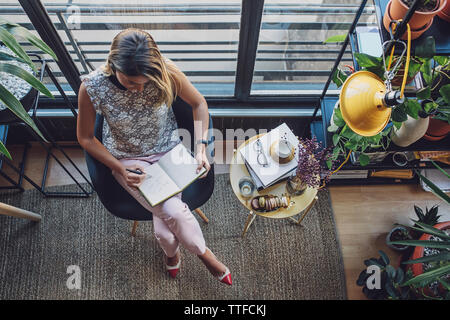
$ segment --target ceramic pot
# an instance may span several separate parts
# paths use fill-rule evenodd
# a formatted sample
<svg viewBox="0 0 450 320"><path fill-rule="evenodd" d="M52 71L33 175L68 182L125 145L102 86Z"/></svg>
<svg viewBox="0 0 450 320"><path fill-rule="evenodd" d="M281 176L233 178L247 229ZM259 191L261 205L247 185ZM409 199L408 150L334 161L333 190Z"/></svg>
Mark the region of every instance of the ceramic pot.
<svg viewBox="0 0 450 320"><path fill-rule="evenodd" d="M439 0L438 4L436 7L436 9L430 12L426 12L416 11L413 15L409 22L411 30L411 40L416 39L422 35L431 25L433 21L434 16L441 12L445 6L448 0ZM389 25L392 20L398 20L403 19L409 9L406 4L403 3L402 0L390 0L386 8L383 20L384 27L389 31ZM400 39L407 40L407 32L405 32Z"/></svg>
<svg viewBox="0 0 450 320"><path fill-rule="evenodd" d="M291 175L288 179L286 183L286 189L288 193L294 196L297 196L303 194L307 188L307 185L300 178L295 175Z"/></svg>
<svg viewBox="0 0 450 320"><path fill-rule="evenodd" d="M424 136L425 139L431 141L438 141L444 139L449 133L450 135L450 124L444 121L432 118L430 120L428 128Z"/></svg>
<svg viewBox="0 0 450 320"><path fill-rule="evenodd" d="M410 246L402 245L394 245L387 243L390 241L407 240L402 237L398 235L401 234L406 233L409 231L407 229L401 226L396 226L398 227L394 227L387 235L386 238L386 242L387 246L394 250L399 251L403 251L407 250Z"/></svg>
<svg viewBox="0 0 450 320"><path fill-rule="evenodd" d="M398 130L394 126L391 136L392 141L397 145L402 147L406 147L412 144L422 138L426 132L429 126L429 122L430 120L429 116L423 118L419 116L417 120L408 115L407 119Z"/></svg>

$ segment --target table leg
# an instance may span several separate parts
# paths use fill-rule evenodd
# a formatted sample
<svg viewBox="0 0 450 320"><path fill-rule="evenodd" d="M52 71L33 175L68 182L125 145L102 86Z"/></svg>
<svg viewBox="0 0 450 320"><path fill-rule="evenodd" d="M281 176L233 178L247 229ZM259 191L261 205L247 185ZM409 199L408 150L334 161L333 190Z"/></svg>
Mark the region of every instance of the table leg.
<svg viewBox="0 0 450 320"><path fill-rule="evenodd" d="M314 205L318 199L318 197L316 196L311 203L303 212L302 216L297 220L296 219L291 217L292 220L295 221L295 222L298 226L306 216L307 214L311 209Z"/></svg>
<svg viewBox="0 0 450 320"><path fill-rule="evenodd" d="M250 211L245 225L244 228L242 235L243 238L245 234L256 217L256 214L251 211Z"/></svg>
<svg viewBox="0 0 450 320"><path fill-rule="evenodd" d="M34 221L38 221L42 220L40 215L30 211L22 209L9 205L0 202L0 215L6 215L14 217L23 218L28 219Z"/></svg>

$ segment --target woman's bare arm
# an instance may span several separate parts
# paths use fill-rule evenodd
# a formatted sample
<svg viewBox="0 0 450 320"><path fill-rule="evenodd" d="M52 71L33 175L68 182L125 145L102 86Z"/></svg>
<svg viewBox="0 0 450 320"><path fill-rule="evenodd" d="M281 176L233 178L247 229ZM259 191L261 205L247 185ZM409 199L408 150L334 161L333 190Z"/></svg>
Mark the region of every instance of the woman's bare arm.
<svg viewBox="0 0 450 320"><path fill-rule="evenodd" d="M207 140L209 124L209 112L207 103L205 99L192 84L186 76L180 71L179 79L181 86L178 92L178 96L191 106L193 110L194 130L195 156L199 164L198 170L204 166L207 170L202 178L206 177L207 174L211 167L206 156L206 146L203 144L196 144L199 139Z"/></svg>
<svg viewBox="0 0 450 320"><path fill-rule="evenodd" d="M94 135L94 128L96 115L94 107L87 93L84 83L82 83L79 90L78 103L77 137L79 144L93 157L104 164L112 170L119 172L124 169L122 164L116 159Z"/></svg>

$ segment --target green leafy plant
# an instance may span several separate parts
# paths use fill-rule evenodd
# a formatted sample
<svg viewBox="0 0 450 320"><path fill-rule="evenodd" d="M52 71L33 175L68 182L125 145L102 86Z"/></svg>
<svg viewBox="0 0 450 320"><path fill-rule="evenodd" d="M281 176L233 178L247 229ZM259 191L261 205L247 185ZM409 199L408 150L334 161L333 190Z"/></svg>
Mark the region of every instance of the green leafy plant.
<svg viewBox="0 0 450 320"><path fill-rule="evenodd" d="M24 40L48 54L57 62L57 58L53 51L40 39L25 28L17 24L9 22L0 17L0 41L13 52L14 55L2 52L0 55L0 72L5 72L23 79L40 92L53 99L51 92L33 75L22 68L7 62L14 60L24 63L30 66L35 73L37 73L37 68L28 55L20 45L16 39L16 37ZM8 90L4 86L0 84L0 99L6 106L10 110L19 118L27 124L45 141L47 141L33 121L19 100ZM0 140L0 152L11 159L11 155Z"/></svg>
<svg viewBox="0 0 450 320"><path fill-rule="evenodd" d="M405 287L403 284L413 276L411 271L404 272L402 268L396 268L390 265L390 261L386 253L380 250L380 258L371 258L364 261L365 267L375 266L379 268L380 272L380 288L369 288L367 283L371 274L365 269L361 272L356 282L357 285L362 287L362 290L368 299L383 300L409 300L412 296L412 292L409 287Z"/></svg>
<svg viewBox="0 0 450 320"><path fill-rule="evenodd" d="M419 290L433 282L437 282L441 284L444 289L444 291L439 298L444 299L450 299L450 284L449 280L450 270L450 235L443 231L421 222L412 220L415 222L415 226L409 228L413 229L419 232L429 234L440 239L438 240L406 240L390 242L393 244L419 246L438 249L439 252L424 257L403 262L404 264L427 263L431 265L425 272L410 279L404 282L401 286L411 286ZM423 293L423 289L419 291Z"/></svg>
<svg viewBox="0 0 450 320"><path fill-rule="evenodd" d="M359 162L362 167L369 164L370 159L366 152L386 151L389 147L391 140L391 132L395 126L398 130L404 121L410 116L415 119L419 119L419 114L423 116L425 112L429 115L436 114L436 118L449 120L450 112L450 85L443 86L439 89L440 97L433 100L432 93L437 87L437 83L443 77L448 77L449 61L448 57L435 56L435 42L433 37L428 37L416 47L416 56L411 56L408 72L408 77L413 77L418 71L422 73L425 84L424 88L418 91L415 97L405 97L405 102L393 108L390 121L393 126L388 126L380 133L371 137L364 137L352 131L346 124L338 107L334 109L331 123L327 130L331 133L334 147L332 161L336 161L338 157L348 155L350 151L360 153ZM362 53L354 53L355 59L362 70L370 71L378 76L384 81L386 77L384 63L382 57L376 57ZM332 76L332 80L339 89L348 77L346 71L338 67ZM345 37L334 36L326 40L325 43L334 42L342 42ZM434 63L432 68L432 60L439 63Z"/></svg>
<svg viewBox="0 0 450 320"><path fill-rule="evenodd" d="M415 205L414 204L414 209L419 222L432 226L436 225L439 221L440 216L438 214L438 210L439 206L435 205L429 210L426 206L426 210L424 214L423 210L419 207Z"/></svg>
<svg viewBox="0 0 450 320"><path fill-rule="evenodd" d="M359 158L359 162L361 166L365 166L369 163L370 159L364 152L369 149L377 151L382 150L386 151L390 144L390 134L392 127L387 128L375 136L369 137L365 137L358 134L351 130L345 122L339 108L335 108L334 111L331 125L326 129L333 134L332 139L334 147L331 160L334 161L342 154L347 154L351 151L360 153Z"/></svg>

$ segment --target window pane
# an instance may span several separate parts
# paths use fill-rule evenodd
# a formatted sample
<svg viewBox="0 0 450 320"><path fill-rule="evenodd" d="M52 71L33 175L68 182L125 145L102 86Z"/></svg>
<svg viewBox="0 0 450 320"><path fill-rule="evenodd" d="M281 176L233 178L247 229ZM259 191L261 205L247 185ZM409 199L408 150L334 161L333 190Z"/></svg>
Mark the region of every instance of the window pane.
<svg viewBox="0 0 450 320"><path fill-rule="evenodd" d="M325 40L332 36L346 34L360 5L361 0L329 0L325 1L313 0L300 1L292 0L266 0L263 15L251 93L255 95L274 94L306 94L317 93L321 91L337 58L341 45L337 44L323 44ZM375 11L370 1L359 21L359 25L376 25ZM349 45L346 53L341 61L342 64L353 65Z"/></svg>
<svg viewBox="0 0 450 320"><path fill-rule="evenodd" d="M85 74L98 67L105 62L113 37L123 29L131 27L143 29L149 32L158 44L163 55L173 60L178 66L189 78L203 95L233 95L239 33L241 1L235 0L224 3L220 0L212 1L194 1L190 2L170 0L156 1L152 0L128 2L124 6L124 1L72 1L70 6L65 1L45 0L43 2L81 73Z"/></svg>

